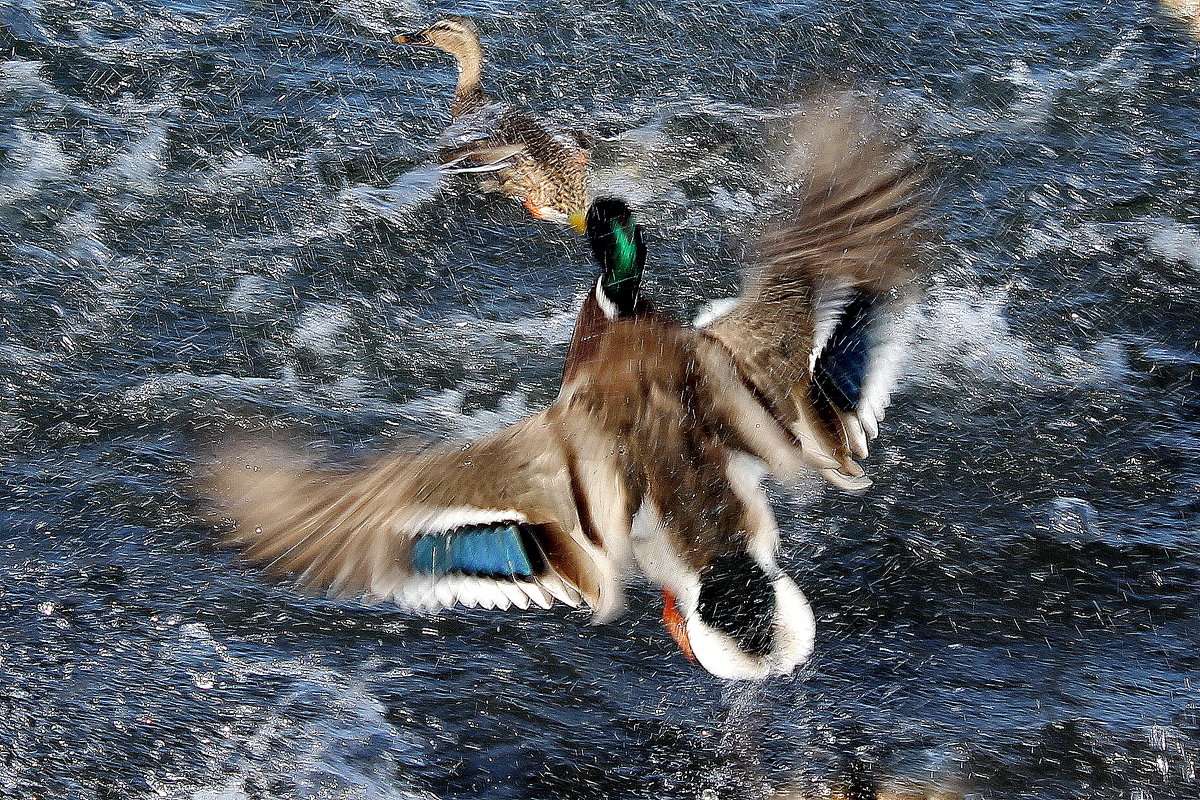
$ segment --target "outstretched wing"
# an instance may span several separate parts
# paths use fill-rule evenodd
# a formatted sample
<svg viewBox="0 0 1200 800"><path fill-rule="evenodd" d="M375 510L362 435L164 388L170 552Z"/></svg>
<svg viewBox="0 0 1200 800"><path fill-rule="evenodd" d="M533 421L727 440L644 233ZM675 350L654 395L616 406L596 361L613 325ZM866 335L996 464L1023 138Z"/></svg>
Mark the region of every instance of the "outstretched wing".
<svg viewBox="0 0 1200 800"><path fill-rule="evenodd" d="M867 455L867 442L877 435L905 339L904 312L915 296L914 232L922 194L921 170L907 149L883 132L860 96L844 92L827 98L797 116L784 166L794 181L759 243L756 267L748 272L744 292L730 311L706 327L703 333L724 345L752 392L780 426L797 439L808 460L833 482L851 490L870 485L854 458Z"/></svg>
<svg viewBox="0 0 1200 800"><path fill-rule="evenodd" d="M498 433L466 446L396 454L356 471L337 472L307 468L294 454L263 447L234 448L221 456L207 487L219 504L217 516L232 518L237 526L227 540L272 573L293 575L303 585L342 595L358 595L428 611L460 604L493 608L548 606L556 599L575 607L586 600L598 618L610 617L622 607L619 574L627 558L628 531L620 528L626 495L604 447L596 448L595 434L587 425L575 425L555 407Z"/></svg>

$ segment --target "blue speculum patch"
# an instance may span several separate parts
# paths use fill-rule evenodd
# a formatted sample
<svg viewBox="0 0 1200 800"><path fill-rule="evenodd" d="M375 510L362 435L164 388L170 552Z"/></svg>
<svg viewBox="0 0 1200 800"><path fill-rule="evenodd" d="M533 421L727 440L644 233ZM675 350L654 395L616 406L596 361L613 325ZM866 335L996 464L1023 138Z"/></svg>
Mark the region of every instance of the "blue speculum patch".
<svg viewBox="0 0 1200 800"><path fill-rule="evenodd" d="M489 526L473 526L419 538L413 543L412 564L414 571L439 576L452 573L495 578L532 578L535 573L520 526L515 523L497 523Z"/></svg>
<svg viewBox="0 0 1200 800"><path fill-rule="evenodd" d="M813 385L834 407L843 412L852 412L857 406L861 395L871 344L871 320L874 305L870 296L864 293L858 293L845 308L830 339L818 358L814 368Z"/></svg>

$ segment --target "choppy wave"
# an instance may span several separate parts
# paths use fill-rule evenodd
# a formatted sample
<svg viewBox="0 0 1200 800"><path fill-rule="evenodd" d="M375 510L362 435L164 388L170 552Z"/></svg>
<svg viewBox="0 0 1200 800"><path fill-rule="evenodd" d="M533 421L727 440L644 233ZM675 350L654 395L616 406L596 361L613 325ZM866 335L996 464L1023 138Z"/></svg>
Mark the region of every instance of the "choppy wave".
<svg viewBox="0 0 1200 800"><path fill-rule="evenodd" d="M372 450L411 434L454 439L496 431L552 401L582 290L593 280L586 245L563 231L526 221L518 206L419 171L444 124L455 73L448 59L391 45L389 35L448 10L402 0L286 3L15 0L0 12L0 639L0 795L245 800L252 797L734 797L776 786L834 787L849 752L884 774L960 776L979 797L1191 798L1200 756L1193 698L1197 441L1195 298L1200 288L1195 45L1151 8L1129 4L917 4L579 5L477 3L497 92L563 125L595 134L596 190L628 196L648 226L650 287L667 312L681 314L737 291L742 247L770 202L773 179L761 145L782 109L816 82L863 77L919 136L942 180L929 255L935 275L911 322L915 348L869 467L877 487L859 499L820 489L776 498L788 563L821 615L818 655L801 676L735 699L689 668L657 626L658 598L634 585L626 619L590 628L582 614L414 617L390 609L337 605L269 585L212 550L184 492L195 463L188 436L227 425L290 429Z"/></svg>
<svg viewBox="0 0 1200 800"><path fill-rule="evenodd" d="M988 387L998 382L1038 389L1054 386L1070 387L1085 384L1120 386L1128 377L1128 361L1123 344L1116 338L1104 338L1085 350L1063 345L1049 347L1014 329L1007 313L1008 289L1002 286L984 290L939 287L932 290L909 324L914 341L914 350L905 382L962 391L994 391Z"/></svg>
<svg viewBox="0 0 1200 800"><path fill-rule="evenodd" d="M239 656L212 634L203 623L178 623L178 643L168 654L188 667L191 680L198 691L218 694L227 686L238 684L275 683L286 687L273 703L221 726L205 744L209 772L219 778L209 783L162 779L152 780L147 797L165 797L180 800L248 800L252 798L309 798L417 800L434 797L404 781L405 766L420 758L423 746L387 717L388 709L354 678L304 659L256 659Z"/></svg>

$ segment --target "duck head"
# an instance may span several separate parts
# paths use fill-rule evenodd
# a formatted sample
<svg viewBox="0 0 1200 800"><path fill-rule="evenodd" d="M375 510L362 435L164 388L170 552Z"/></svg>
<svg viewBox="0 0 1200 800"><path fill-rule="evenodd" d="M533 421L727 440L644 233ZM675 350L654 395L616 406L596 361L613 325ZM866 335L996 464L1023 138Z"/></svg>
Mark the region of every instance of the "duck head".
<svg viewBox="0 0 1200 800"><path fill-rule="evenodd" d="M632 213L624 202L615 198L603 197L593 201L586 218L586 234L601 272L596 289L596 297L609 319L633 316L638 307L640 299L640 283L645 260L645 248L640 227L634 222Z"/></svg>
<svg viewBox="0 0 1200 800"><path fill-rule="evenodd" d="M404 44L435 47L451 54L461 63L477 61L483 56L476 24L468 17L452 16L439 21L427 28L416 32L400 34L394 37L395 42Z"/></svg>

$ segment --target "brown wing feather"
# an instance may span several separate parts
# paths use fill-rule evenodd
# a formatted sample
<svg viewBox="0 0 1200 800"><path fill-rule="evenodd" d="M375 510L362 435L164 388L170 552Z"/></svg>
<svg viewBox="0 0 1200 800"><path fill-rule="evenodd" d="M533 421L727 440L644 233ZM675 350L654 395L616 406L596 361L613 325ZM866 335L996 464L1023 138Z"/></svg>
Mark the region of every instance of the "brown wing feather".
<svg viewBox="0 0 1200 800"><path fill-rule="evenodd" d="M515 166L502 177L502 184L510 194L518 195L531 202L534 206L552 208L568 216L585 212L588 204L587 187L586 151L579 147L570 135L549 130L542 122L517 109L513 109L500 120L496 138L501 141L519 143L524 147L523 153L515 159Z"/></svg>
<svg viewBox="0 0 1200 800"><path fill-rule="evenodd" d="M922 173L907 148L881 130L881 125L859 96L845 92L810 105L794 122L783 165L794 182L781 201L757 247L756 266L748 272L743 293L734 309L705 329L705 333L725 345L758 399L782 426L801 438L805 447L816 448L840 463L842 475L855 479L863 473L851 457L862 452L846 415L814 403L809 389L815 356L854 292L866 292L886 304L902 296L915 277L914 233L921 205Z"/></svg>
<svg viewBox="0 0 1200 800"><path fill-rule="evenodd" d="M361 595L427 606L454 604L415 597L412 589L434 591L437 587L411 569L413 540L420 535L491 521L513 520L528 523L550 569L533 581L552 596L568 601L581 595L601 615L619 602L614 559L585 532L595 524L577 513L576 498L589 491L574 484L582 476L614 495L621 491L620 482L603 473L609 466L596 458L568 465L566 442L576 421L554 408L470 445L394 454L356 471L336 472L309 468L293 453L275 448L235 446L220 456L206 489L219 502L217 516L234 518L238 526L226 540L242 548L247 559L263 564L269 572L294 575L301 584L343 595ZM541 604L534 587L522 585L533 600ZM619 505L621 496L607 498Z"/></svg>

